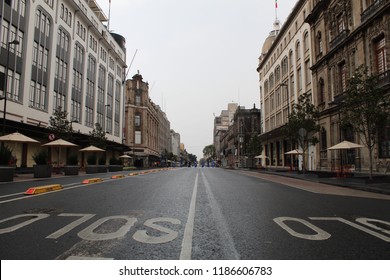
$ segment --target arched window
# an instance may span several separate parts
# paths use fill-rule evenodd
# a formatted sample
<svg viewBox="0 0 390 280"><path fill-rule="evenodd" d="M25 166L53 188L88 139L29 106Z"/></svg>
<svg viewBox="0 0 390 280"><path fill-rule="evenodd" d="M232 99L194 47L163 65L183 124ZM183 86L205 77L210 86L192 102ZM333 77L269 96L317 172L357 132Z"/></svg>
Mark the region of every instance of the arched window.
<svg viewBox="0 0 390 280"><path fill-rule="evenodd" d="M299 40L296 44L296 52L295 50L296 55L296 59L297 61L300 60L301 56L300 44Z"/></svg>
<svg viewBox="0 0 390 280"><path fill-rule="evenodd" d="M306 53L308 51L310 47L309 37L309 33L307 30L304 34L304 49Z"/></svg>
<svg viewBox="0 0 390 280"><path fill-rule="evenodd" d="M269 90L269 83L267 79L264 83L264 94L268 94Z"/></svg>
<svg viewBox="0 0 390 280"><path fill-rule="evenodd" d="M322 36L321 32L318 32L317 35L317 45L316 47L317 55L322 55L323 51L323 45Z"/></svg>
<svg viewBox="0 0 390 280"><path fill-rule="evenodd" d="M270 90L272 90L274 86L274 76L272 73L269 78L269 84Z"/></svg>
<svg viewBox="0 0 390 280"><path fill-rule="evenodd" d="M64 18L64 14L65 10L64 4L61 4L60 14L60 18L63 19Z"/></svg>
<svg viewBox="0 0 390 280"><path fill-rule="evenodd" d="M275 70L275 82L278 82L279 81L281 76L280 75L280 66L277 66Z"/></svg>

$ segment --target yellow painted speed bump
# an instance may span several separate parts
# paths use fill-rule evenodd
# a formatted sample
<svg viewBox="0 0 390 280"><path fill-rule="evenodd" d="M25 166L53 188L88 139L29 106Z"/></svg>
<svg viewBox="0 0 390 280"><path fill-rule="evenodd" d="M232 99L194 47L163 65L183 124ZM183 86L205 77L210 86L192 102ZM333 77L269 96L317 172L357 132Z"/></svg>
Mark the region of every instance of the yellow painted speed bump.
<svg viewBox="0 0 390 280"><path fill-rule="evenodd" d="M126 177L122 174L117 174L119 175L114 175L110 178L113 179L118 179Z"/></svg>
<svg viewBox="0 0 390 280"><path fill-rule="evenodd" d="M100 182L104 181L100 178L93 178L89 179L86 179L82 181L83 184L87 184Z"/></svg>
<svg viewBox="0 0 390 280"><path fill-rule="evenodd" d="M131 173L127 176L136 176L140 173L136 172L135 173Z"/></svg>
<svg viewBox="0 0 390 280"><path fill-rule="evenodd" d="M54 185L50 185L35 187L30 188L23 194L28 195L32 195L39 194L47 192L59 190L63 188L61 184L52 184Z"/></svg>

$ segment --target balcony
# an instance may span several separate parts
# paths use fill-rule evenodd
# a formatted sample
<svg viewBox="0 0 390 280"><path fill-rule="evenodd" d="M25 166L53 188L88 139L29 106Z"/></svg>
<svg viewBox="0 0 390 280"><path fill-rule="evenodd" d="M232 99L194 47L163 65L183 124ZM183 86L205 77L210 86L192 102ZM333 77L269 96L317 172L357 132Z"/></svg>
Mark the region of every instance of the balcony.
<svg viewBox="0 0 390 280"><path fill-rule="evenodd" d="M334 48L347 38L350 32L350 30L349 29L345 29L339 33L331 42L331 48Z"/></svg>
<svg viewBox="0 0 390 280"><path fill-rule="evenodd" d="M369 19L370 18L375 14L383 7L387 4L388 4L390 0L377 0L365 10L363 12L361 15L361 21L362 23Z"/></svg>
<svg viewBox="0 0 390 280"><path fill-rule="evenodd" d="M390 85L390 70L388 70L378 75L378 85L381 87L385 87Z"/></svg>

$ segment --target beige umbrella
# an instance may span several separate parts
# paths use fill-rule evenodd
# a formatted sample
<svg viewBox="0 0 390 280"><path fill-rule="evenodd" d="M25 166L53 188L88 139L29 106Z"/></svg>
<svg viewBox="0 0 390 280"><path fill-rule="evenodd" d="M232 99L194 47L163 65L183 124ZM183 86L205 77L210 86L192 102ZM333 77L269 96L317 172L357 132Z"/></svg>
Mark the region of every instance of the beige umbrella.
<svg viewBox="0 0 390 280"><path fill-rule="evenodd" d="M58 139L53 141L42 145L42 146L57 147L74 147L79 146L75 144L62 139Z"/></svg>
<svg viewBox="0 0 390 280"><path fill-rule="evenodd" d="M270 158L268 156L258 155L253 158L258 159L265 159Z"/></svg>
<svg viewBox="0 0 390 280"><path fill-rule="evenodd" d="M0 141L7 142L15 142L32 143L39 143L39 141L37 141L18 132L14 132L16 133L13 133L6 135L0 137Z"/></svg>
<svg viewBox="0 0 390 280"><path fill-rule="evenodd" d="M347 141L343 141L333 146L328 148L328 150L344 150L348 149L363 148L364 146L365 145L358 144L351 142Z"/></svg>
<svg viewBox="0 0 390 280"><path fill-rule="evenodd" d="M0 137L0 141L3 142L7 142L24 143L40 143L40 142L25 135L18 132L13 132L15 133L8 134Z"/></svg>
<svg viewBox="0 0 390 280"><path fill-rule="evenodd" d="M59 139L52 141L42 145L40 146L51 147L58 147L58 160L57 165L59 169L60 166L60 159L61 157L60 150L61 152L60 148L63 147L75 147L79 146L75 144L62 139Z"/></svg>
<svg viewBox="0 0 390 280"><path fill-rule="evenodd" d="M92 145L90 146L89 146L78 151L83 152L104 152L106 151L102 149Z"/></svg>
<svg viewBox="0 0 390 280"><path fill-rule="evenodd" d="M83 152L104 152L106 151L102 149L92 145L90 146L89 146L78 151Z"/></svg>
<svg viewBox="0 0 390 280"><path fill-rule="evenodd" d="M123 155L118 158L128 159L133 158L131 156L127 155Z"/></svg>
<svg viewBox="0 0 390 280"><path fill-rule="evenodd" d="M288 152L284 153L287 155L299 155L303 154L303 151L297 149L293 149L295 150L292 150Z"/></svg>

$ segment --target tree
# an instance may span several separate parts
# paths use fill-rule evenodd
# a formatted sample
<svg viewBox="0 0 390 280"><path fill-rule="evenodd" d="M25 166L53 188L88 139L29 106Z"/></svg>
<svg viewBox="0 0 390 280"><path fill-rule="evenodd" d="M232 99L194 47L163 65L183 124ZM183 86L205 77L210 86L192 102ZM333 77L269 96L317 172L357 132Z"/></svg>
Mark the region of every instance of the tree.
<svg viewBox="0 0 390 280"><path fill-rule="evenodd" d="M98 123L95 123L95 128L91 131L93 132L89 132L90 144L100 148L102 149L106 149L107 143L106 144L107 138L102 126Z"/></svg>
<svg viewBox="0 0 390 280"><path fill-rule="evenodd" d="M385 93L384 88L379 85L377 75L369 74L367 67L362 66L357 69L352 77L349 81L349 87L346 93L341 108L342 122L342 126L351 125L354 131L360 138L363 144L368 148L369 154L369 178L372 179L373 167L373 159L374 149L377 143L378 137L378 133L385 127L390 124L390 95Z"/></svg>
<svg viewBox="0 0 390 280"><path fill-rule="evenodd" d="M303 156L303 160L302 164L303 168L303 172L305 172L306 166L306 162L305 157L307 149L308 151L309 144L315 145L319 142L316 135L320 130L320 126L318 125L319 115L319 111L317 107L312 103L310 94L305 93L299 96L297 103L293 105L292 112L288 117L288 121L285 128L287 134L292 141L298 143L298 148L302 149Z"/></svg>
<svg viewBox="0 0 390 280"><path fill-rule="evenodd" d="M261 154L263 149L261 143L259 135L256 133L252 135L247 146L246 151L246 155L253 157L254 157Z"/></svg>
<svg viewBox="0 0 390 280"><path fill-rule="evenodd" d="M211 144L212 145L205 146L203 150L203 154L204 156L207 160L211 160L216 158L216 151L215 146Z"/></svg>
<svg viewBox="0 0 390 280"><path fill-rule="evenodd" d="M61 139L59 138L66 140L71 140L73 132L73 129L71 123L68 119L68 113L65 111L63 111L61 106L55 109L53 114L50 118L49 121L49 125L48 129L54 134L56 138Z"/></svg>

